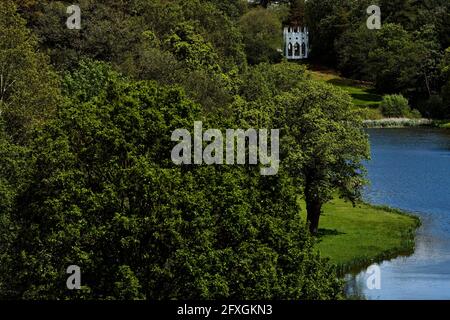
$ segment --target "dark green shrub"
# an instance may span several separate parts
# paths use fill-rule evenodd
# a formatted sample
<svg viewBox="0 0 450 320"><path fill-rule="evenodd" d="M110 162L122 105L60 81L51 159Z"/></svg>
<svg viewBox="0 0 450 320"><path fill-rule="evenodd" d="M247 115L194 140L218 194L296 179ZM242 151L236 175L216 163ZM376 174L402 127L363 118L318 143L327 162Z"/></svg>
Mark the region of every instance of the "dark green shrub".
<svg viewBox="0 0 450 320"><path fill-rule="evenodd" d="M382 102L381 106L383 115L387 117L405 117L409 115L411 111L408 100L400 94L394 94L392 95L385 95Z"/></svg>

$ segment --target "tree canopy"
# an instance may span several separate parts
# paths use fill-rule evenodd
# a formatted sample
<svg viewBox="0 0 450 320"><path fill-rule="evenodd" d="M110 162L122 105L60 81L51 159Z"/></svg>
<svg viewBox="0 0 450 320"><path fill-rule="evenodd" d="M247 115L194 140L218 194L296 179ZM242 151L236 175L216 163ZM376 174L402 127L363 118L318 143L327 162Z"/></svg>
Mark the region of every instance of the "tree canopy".
<svg viewBox="0 0 450 320"><path fill-rule="evenodd" d="M170 159L170 134L176 128L190 127L194 120L202 119L201 108L186 97L180 89L163 87L151 82L130 82L100 63L86 62L65 80L65 93L72 98L59 108L57 117L36 134L29 150L33 156L27 161L29 179L17 194L14 206L4 216L15 231L1 260L2 270L20 270L19 274L11 272L2 273L1 292L3 297L35 299L65 297L91 299L200 299L223 298L254 299L258 298L297 299L333 298L340 296L340 281L333 275L332 268L314 252L311 239L305 231L297 201L297 194L286 173L270 178L260 176L257 168L200 166L188 168L174 166ZM83 290L69 293L60 283L64 281L64 268L74 262L83 267ZM11 153L7 153L8 162L15 163Z"/></svg>
<svg viewBox="0 0 450 320"><path fill-rule="evenodd" d="M61 1L2 1L0 5L0 206L0 299L341 299L343 286L333 265L314 249L322 205L336 195L357 202L365 179L361 162L368 158L368 141L347 92L310 79L305 65L284 61L280 53L283 24L303 20L310 26L314 56L324 64L335 64L353 76L372 76L381 91L383 83L405 91L448 93L447 57L440 61L440 48L446 41L444 13L436 11L436 23L414 32L409 29L420 17L387 24L373 35L354 27L364 14L363 4L348 0L337 3L326 0L262 2L254 6L245 1L185 0L78 1L82 12L82 30L66 29L66 3ZM277 176L261 176L259 165L176 165L171 161L172 131L183 128L190 131L196 121L202 121L206 129L281 129L281 164ZM78 265L82 271L82 290L68 290L65 285L67 266ZM355 67L353 61L362 61L367 53L377 70ZM342 44L342 55L334 49L344 33L356 41ZM369 53L362 47L365 39L373 39ZM404 69L394 68L400 62Z"/></svg>

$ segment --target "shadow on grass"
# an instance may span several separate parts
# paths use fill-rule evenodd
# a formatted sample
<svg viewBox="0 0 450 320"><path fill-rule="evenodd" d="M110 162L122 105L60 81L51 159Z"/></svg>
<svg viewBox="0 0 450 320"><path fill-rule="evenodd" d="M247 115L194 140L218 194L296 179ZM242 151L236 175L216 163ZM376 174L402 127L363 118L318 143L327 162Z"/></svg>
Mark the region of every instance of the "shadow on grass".
<svg viewBox="0 0 450 320"><path fill-rule="evenodd" d="M338 231L337 229L329 229L319 228L317 235L317 236L319 239L325 236L334 236L346 234L346 233Z"/></svg>
<svg viewBox="0 0 450 320"><path fill-rule="evenodd" d="M356 81L350 79L340 78L336 78L326 81L335 86L341 87L343 89L347 91L354 100L358 101L363 104L368 104L378 105L382 100L382 96L377 93L373 88L364 83L360 83Z"/></svg>
<svg viewBox="0 0 450 320"><path fill-rule="evenodd" d="M362 88L368 87L367 86L360 84L353 80L344 78L334 78L327 81L329 83L338 86L346 86Z"/></svg>
<svg viewBox="0 0 450 320"><path fill-rule="evenodd" d="M351 96L355 99L357 99L361 101L372 102L380 102L382 101L382 97L376 94L370 93L352 93Z"/></svg>

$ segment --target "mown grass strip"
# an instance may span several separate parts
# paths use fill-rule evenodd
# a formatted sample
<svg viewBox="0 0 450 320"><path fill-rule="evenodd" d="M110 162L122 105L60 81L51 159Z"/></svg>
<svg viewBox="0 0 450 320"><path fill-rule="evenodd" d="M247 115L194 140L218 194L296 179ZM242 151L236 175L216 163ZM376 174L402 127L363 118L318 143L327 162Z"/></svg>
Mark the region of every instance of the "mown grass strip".
<svg viewBox="0 0 450 320"><path fill-rule="evenodd" d="M336 264L341 274L351 272L356 273L373 263L379 262L401 256L406 256L414 253L415 241L415 231L420 225L419 218L399 210L386 207L381 207L363 203L357 204L354 208L351 203L340 199L336 199L324 206L320 222L319 234L316 245L322 256L329 258L332 263Z"/></svg>

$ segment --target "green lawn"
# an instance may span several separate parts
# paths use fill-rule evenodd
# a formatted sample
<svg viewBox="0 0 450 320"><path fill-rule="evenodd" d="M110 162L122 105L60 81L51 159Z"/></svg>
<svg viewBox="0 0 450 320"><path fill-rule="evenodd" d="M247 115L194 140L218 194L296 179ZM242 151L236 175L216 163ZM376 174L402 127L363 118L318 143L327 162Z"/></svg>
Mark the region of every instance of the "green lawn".
<svg viewBox="0 0 450 320"><path fill-rule="evenodd" d="M323 256L329 257L331 261L341 267L344 271L357 270L374 262L412 253L414 248L414 233L420 223L418 218L405 214L393 209L376 207L366 204L360 204L355 207L350 203L340 199L336 199L325 205L320 221L319 236L316 246Z"/></svg>
<svg viewBox="0 0 450 320"><path fill-rule="evenodd" d="M360 109L361 109L364 119L379 119L383 118L380 109L380 105L382 100L382 96L376 93L373 88L369 83L365 83L349 79L343 78L333 72L327 71L309 71L312 79L317 80L324 81L341 88L349 93L353 100L354 105Z"/></svg>

